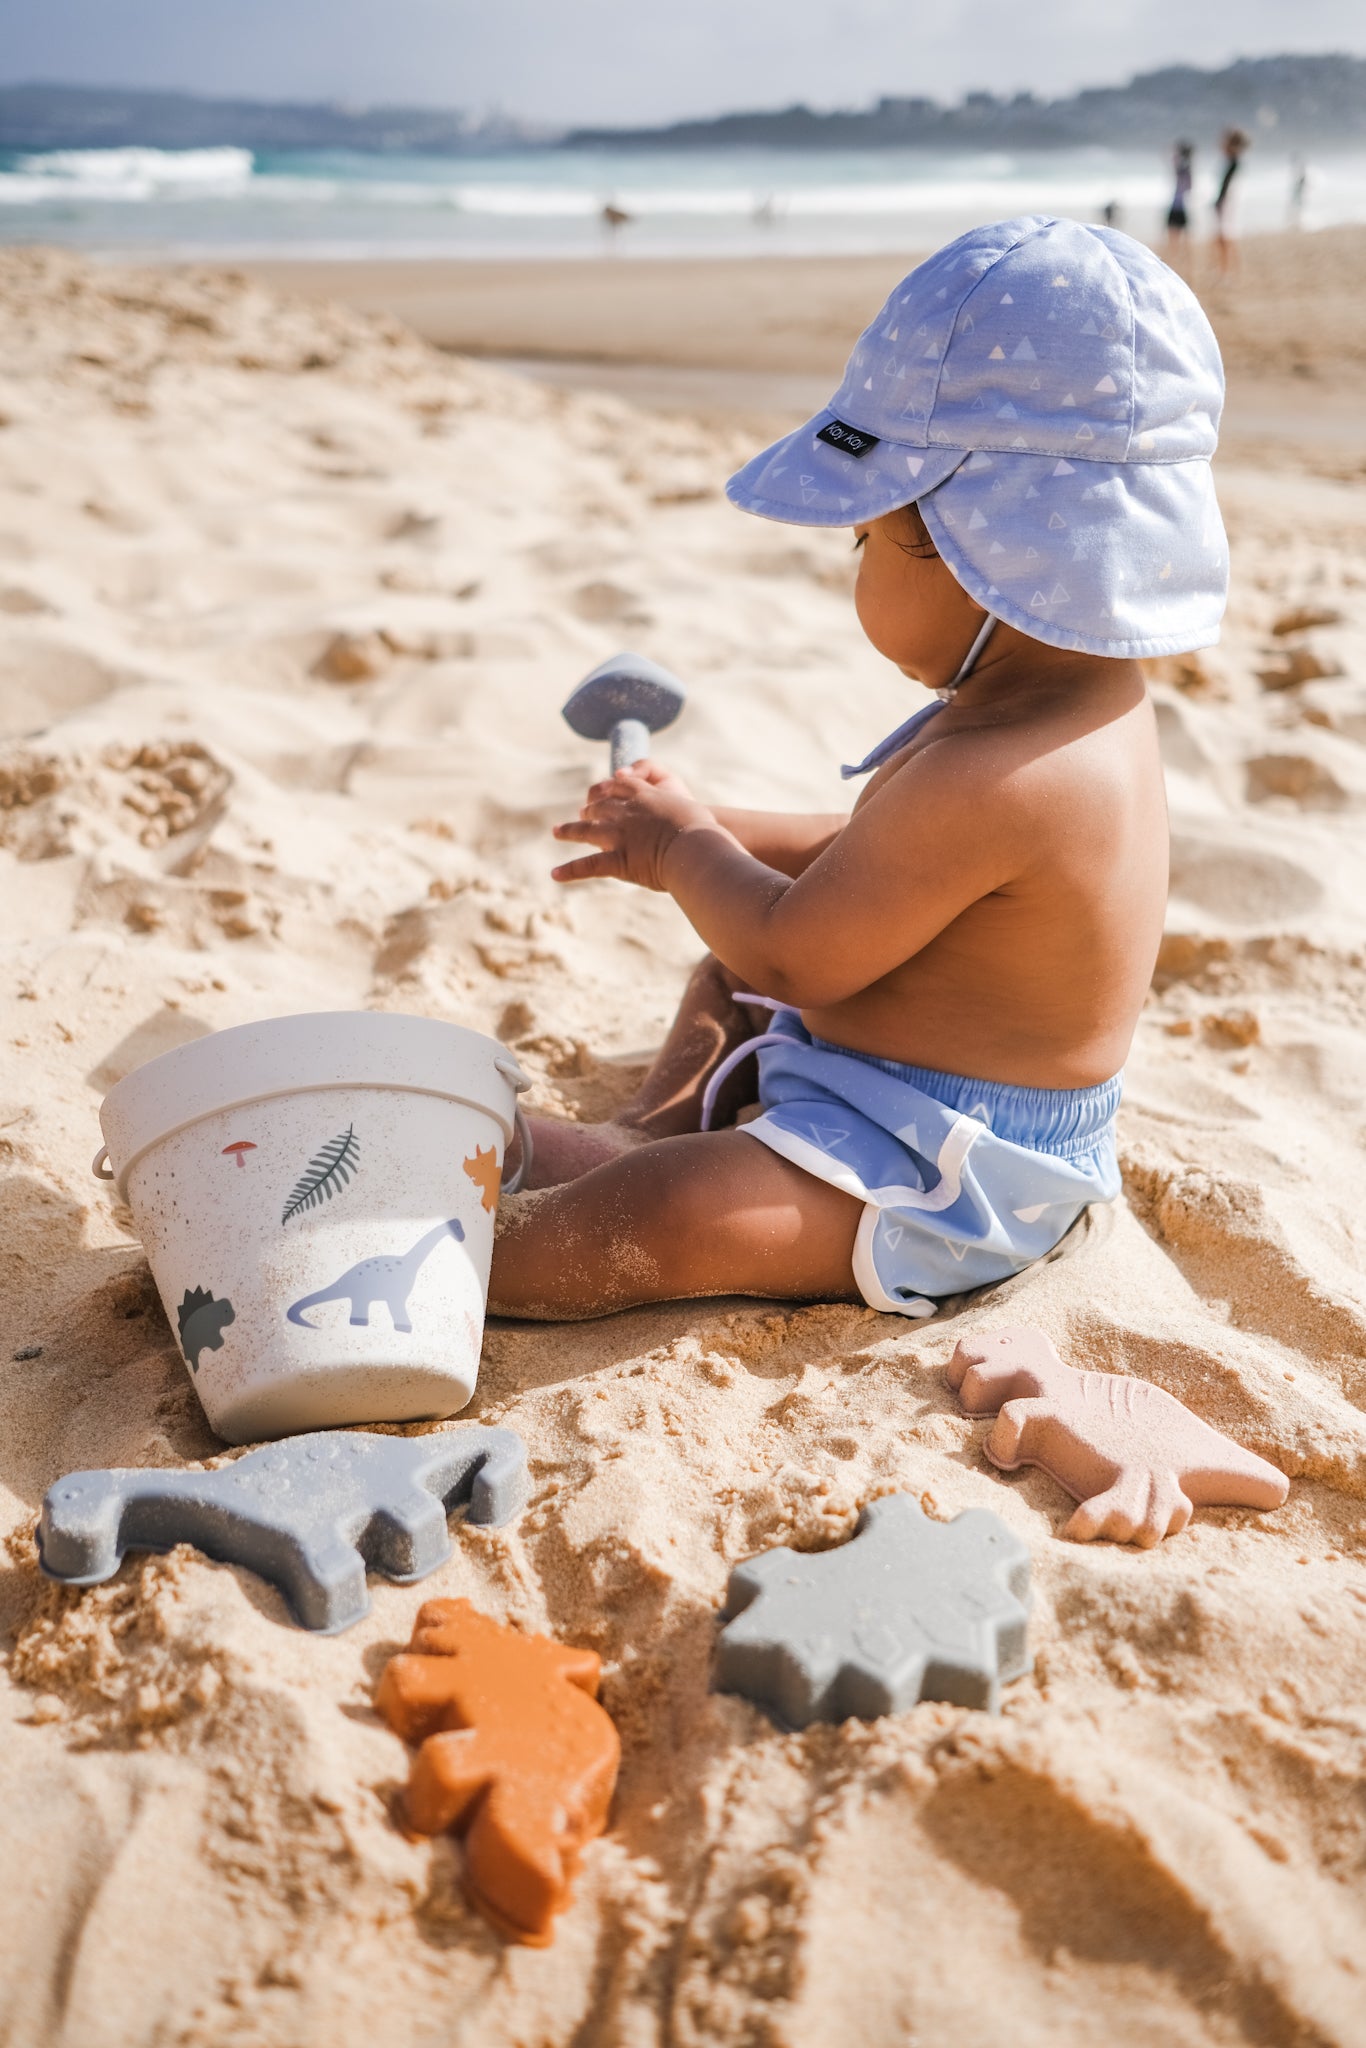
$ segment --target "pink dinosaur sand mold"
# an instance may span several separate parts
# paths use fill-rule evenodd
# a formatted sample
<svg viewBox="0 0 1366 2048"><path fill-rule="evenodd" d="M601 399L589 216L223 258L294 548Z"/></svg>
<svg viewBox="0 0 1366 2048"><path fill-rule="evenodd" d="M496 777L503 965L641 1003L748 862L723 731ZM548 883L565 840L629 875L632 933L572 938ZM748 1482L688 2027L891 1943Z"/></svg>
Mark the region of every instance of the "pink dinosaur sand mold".
<svg viewBox="0 0 1366 2048"><path fill-rule="evenodd" d="M1062 1533L1081 1542L1101 1537L1150 1547L1187 1527L1196 1505L1282 1506L1290 1485L1281 1471L1208 1425L1163 1389L1142 1380L1074 1369L1062 1362L1049 1338L1038 1329L1016 1327L961 1341L947 1367L947 1379L969 1414L1000 1413L983 1446L989 1460L1005 1471L1033 1464L1051 1475L1080 1504Z"/></svg>

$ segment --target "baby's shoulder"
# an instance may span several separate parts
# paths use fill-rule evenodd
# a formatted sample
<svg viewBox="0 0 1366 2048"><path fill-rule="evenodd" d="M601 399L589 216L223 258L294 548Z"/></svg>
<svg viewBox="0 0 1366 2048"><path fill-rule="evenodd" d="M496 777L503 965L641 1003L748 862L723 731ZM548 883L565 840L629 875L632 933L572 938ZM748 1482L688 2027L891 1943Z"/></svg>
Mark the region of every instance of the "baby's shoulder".
<svg viewBox="0 0 1366 2048"><path fill-rule="evenodd" d="M922 814L970 806L996 830L1010 819L1044 832L1084 813L1094 815L1109 806L1123 809L1161 794L1162 772L1155 720L1147 697L1110 703L1078 697L1003 709L991 716L951 708L884 769L887 810L912 807Z"/></svg>
<svg viewBox="0 0 1366 2048"><path fill-rule="evenodd" d="M940 766L960 776L1005 777L1022 788L1053 789L1099 783L1138 784L1161 774L1156 718L1146 690L1119 690L1081 687L999 707L986 715L970 713L959 721L947 716L932 740L945 746Z"/></svg>

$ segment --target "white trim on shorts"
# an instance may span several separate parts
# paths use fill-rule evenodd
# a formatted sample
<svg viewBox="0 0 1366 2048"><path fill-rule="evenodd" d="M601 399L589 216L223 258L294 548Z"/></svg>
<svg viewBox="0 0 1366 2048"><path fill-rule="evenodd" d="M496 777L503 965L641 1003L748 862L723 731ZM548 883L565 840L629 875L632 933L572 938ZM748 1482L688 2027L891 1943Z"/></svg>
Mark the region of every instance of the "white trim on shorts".
<svg viewBox="0 0 1366 2048"><path fill-rule="evenodd" d="M790 1163L863 1202L852 1258L852 1277L865 1303L876 1311L920 1319L936 1314L938 1304L924 1296L893 1297L881 1286L872 1258L872 1242L882 1208L853 1170L781 1126L769 1122L766 1115L736 1128L755 1138ZM920 1207L949 1206L935 1203L920 1190L879 1190L883 1193L918 1195ZM960 1157L965 1157L972 1141L969 1137ZM956 1176L951 1200L957 1200ZM960 1118L963 1123L972 1124L974 1119Z"/></svg>

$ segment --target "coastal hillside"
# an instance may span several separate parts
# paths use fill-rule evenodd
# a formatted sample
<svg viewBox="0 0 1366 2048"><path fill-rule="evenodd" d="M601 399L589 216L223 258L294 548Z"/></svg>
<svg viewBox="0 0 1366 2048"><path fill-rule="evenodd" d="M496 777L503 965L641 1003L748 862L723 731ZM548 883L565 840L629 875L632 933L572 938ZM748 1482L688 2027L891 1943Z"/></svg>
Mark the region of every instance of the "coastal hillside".
<svg viewBox="0 0 1366 2048"><path fill-rule="evenodd" d="M1092 88L1051 100L1023 92L1007 98L973 91L952 107L913 93L914 80L868 109L815 110L807 106L729 112L715 118L639 128L583 128L561 133L506 117L430 107L371 106L223 99L195 94L37 83L0 86L0 152L140 146L174 149L232 146L264 151L341 149L372 153L417 152L441 155L532 145L677 149L760 146L770 148L960 147L1167 146L1179 129L1204 135L1235 123L1282 146L1333 148L1366 138L1366 60L1341 53L1246 58L1216 71L1181 64L1138 76L1125 84Z"/></svg>
<svg viewBox="0 0 1366 2048"><path fill-rule="evenodd" d="M1124 85L1090 88L1052 100L1025 91L1006 97L975 90L953 107L907 92L884 97L869 109L816 110L808 106L727 113L715 118L644 128L580 129L566 138L569 144L674 149L734 146L780 148L1056 148L1088 145L1165 147L1183 131L1202 138L1233 124L1287 146L1326 148L1358 142L1366 135L1366 59L1341 53L1244 58L1218 71L1177 64L1137 76Z"/></svg>

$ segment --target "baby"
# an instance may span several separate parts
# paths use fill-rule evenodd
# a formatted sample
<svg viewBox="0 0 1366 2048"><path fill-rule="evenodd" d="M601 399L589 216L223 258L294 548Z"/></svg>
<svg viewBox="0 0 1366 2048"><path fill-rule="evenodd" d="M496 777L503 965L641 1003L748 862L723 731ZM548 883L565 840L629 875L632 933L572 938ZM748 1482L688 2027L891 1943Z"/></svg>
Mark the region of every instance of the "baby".
<svg viewBox="0 0 1366 2048"><path fill-rule="evenodd" d="M1205 647L1218 637L1228 557L1209 467L1223 394L1213 333L1188 288L1146 248L1117 231L1034 216L973 230L910 273L860 339L830 408L746 465L728 487L741 509L798 524L851 527L860 556L855 608L872 645L937 696L845 774L870 777L849 817L717 810L649 760L592 787L580 816L555 836L595 849L555 869L559 882L609 876L672 895L709 949L640 1093L606 1126L537 1121L530 1194L503 1204L489 1308L521 1317L580 1318L666 1298L724 1294L862 1301L905 1317L932 1315L939 1299L1013 1274L1052 1249L1087 1205L1119 1192L1114 1129L1124 1062L1157 955L1167 886L1167 827L1156 729L1138 660Z"/></svg>

